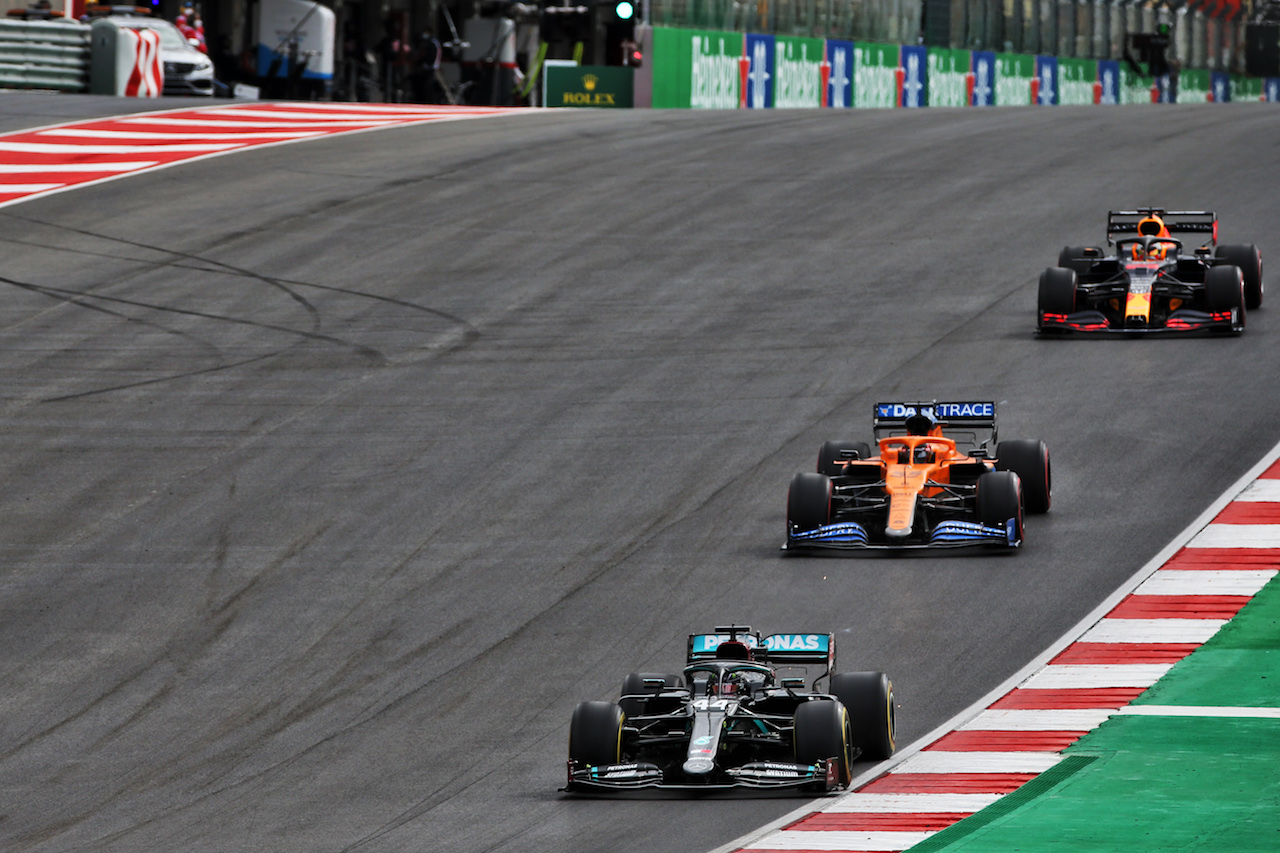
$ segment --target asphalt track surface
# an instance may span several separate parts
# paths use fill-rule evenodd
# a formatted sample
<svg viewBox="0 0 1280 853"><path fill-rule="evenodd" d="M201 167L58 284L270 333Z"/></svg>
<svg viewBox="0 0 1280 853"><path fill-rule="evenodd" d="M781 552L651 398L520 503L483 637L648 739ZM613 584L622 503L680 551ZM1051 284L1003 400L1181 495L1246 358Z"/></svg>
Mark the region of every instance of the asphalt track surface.
<svg viewBox="0 0 1280 853"><path fill-rule="evenodd" d="M882 668L895 679L902 745L931 730L1015 672L1109 595L1277 442L1280 416L1277 286L1241 338L1040 341L1033 336L1036 277L1063 245L1099 242L1107 209L1143 204L1217 209L1225 242L1257 242L1266 260L1280 257L1280 112L1265 103L1169 107L819 112L562 112L388 130L234 154L0 209L0 478L0 847L8 851L707 851L797 807L801 798L570 798L560 793L569 716L577 700L613 698L626 672L678 668L687 633L736 619L765 631L836 631L842 669ZM867 439L873 401L933 397L999 400L1002 436L1046 439L1055 464L1053 512L1028 520L1026 548L1016 555L790 557L780 554L787 483L828 438ZM6 97L0 130L119 112L122 102L89 98Z"/></svg>

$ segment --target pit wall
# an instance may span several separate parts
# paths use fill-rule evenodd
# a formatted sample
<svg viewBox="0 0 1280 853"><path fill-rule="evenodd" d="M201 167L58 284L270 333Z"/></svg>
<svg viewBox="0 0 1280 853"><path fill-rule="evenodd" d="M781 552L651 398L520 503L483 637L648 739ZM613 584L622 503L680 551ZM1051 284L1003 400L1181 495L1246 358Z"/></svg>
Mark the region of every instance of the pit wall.
<svg viewBox="0 0 1280 853"><path fill-rule="evenodd" d="M1121 61L1065 58L733 32L655 27L646 34L645 66L636 76L636 106L660 108L883 108L900 107L1232 102L1237 101L1280 101L1280 78L1253 78L1226 72L1185 69L1177 79L1142 77Z"/></svg>

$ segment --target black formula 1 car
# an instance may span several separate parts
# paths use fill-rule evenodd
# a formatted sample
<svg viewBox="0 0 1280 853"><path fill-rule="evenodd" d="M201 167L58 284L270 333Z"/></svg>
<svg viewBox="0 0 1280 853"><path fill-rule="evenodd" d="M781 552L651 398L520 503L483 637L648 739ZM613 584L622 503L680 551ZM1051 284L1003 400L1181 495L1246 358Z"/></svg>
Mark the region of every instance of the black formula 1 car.
<svg viewBox="0 0 1280 853"><path fill-rule="evenodd" d="M656 787L701 790L736 788L787 789L824 793L850 784L853 762L861 756L882 761L895 750L895 712L891 682L882 672L835 673L835 642L832 634L814 633L776 634L762 637L748 626L716 627L716 633L689 635L686 665L681 674L634 673L624 678L619 702L589 701L578 704L571 716L567 792L605 791ZM816 687L826 679L825 693Z"/></svg>
<svg viewBox="0 0 1280 853"><path fill-rule="evenodd" d="M1217 245L1218 219L1214 211L1167 211L1156 207L1108 212L1107 234L1111 253L1097 247L1066 247L1060 253L1057 266L1046 269L1039 279L1038 330L1041 334L1076 332L1135 334L1199 331L1237 335L1244 331L1247 313L1261 306L1264 291L1261 255L1255 245ZM1198 234L1194 248L1185 247L1178 234Z"/></svg>
<svg viewBox="0 0 1280 853"><path fill-rule="evenodd" d="M1016 550L1023 542L1023 513L1047 513L1051 500L1051 469L1046 443L1034 440L997 441L995 402L931 402L876 403L872 419L876 451L863 441L827 441L819 451L816 472L795 474L788 493L786 550L812 548L904 550L977 546Z"/></svg>

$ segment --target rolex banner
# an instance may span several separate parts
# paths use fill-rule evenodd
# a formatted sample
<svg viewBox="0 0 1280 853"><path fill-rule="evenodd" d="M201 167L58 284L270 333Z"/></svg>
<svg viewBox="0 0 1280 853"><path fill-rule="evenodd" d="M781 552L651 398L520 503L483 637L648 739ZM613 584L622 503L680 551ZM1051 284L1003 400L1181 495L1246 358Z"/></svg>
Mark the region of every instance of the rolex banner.
<svg viewBox="0 0 1280 853"><path fill-rule="evenodd" d="M633 104L633 69L629 67L560 65L553 65L545 67L544 88L544 104L549 107L631 108Z"/></svg>

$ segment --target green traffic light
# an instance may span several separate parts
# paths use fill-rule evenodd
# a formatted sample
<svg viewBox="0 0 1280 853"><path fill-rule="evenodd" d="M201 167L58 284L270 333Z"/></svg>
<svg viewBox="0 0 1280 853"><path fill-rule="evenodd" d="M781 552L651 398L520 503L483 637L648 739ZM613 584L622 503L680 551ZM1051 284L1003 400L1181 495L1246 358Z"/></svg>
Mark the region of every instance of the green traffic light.
<svg viewBox="0 0 1280 853"><path fill-rule="evenodd" d="M635 8L632 2L628 0L620 0L615 7L615 14L619 20L631 20L635 12Z"/></svg>

